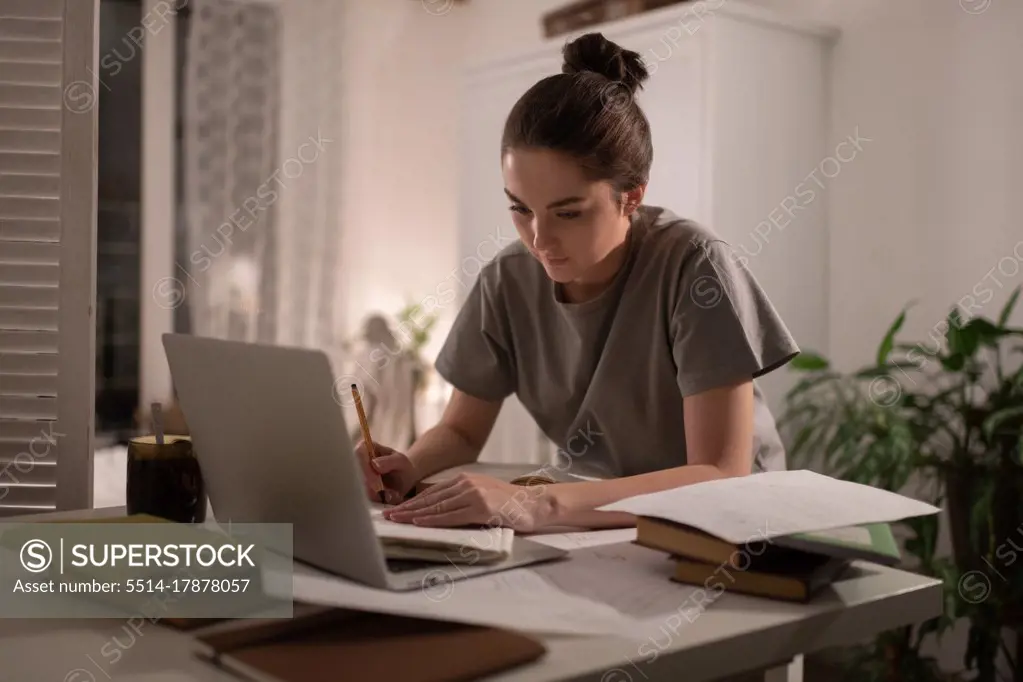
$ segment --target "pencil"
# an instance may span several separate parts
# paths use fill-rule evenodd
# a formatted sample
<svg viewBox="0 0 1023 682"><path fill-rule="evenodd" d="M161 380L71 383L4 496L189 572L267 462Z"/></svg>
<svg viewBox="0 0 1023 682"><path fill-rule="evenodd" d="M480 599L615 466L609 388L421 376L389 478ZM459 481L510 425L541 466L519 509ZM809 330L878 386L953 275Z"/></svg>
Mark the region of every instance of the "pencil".
<svg viewBox="0 0 1023 682"><path fill-rule="evenodd" d="M366 449L369 460L371 461L376 457L375 448L370 432L368 422L357 386L354 382L351 386L351 390L357 412L364 441L366 445ZM375 490L381 503L385 503L386 501L382 480L378 475Z"/></svg>

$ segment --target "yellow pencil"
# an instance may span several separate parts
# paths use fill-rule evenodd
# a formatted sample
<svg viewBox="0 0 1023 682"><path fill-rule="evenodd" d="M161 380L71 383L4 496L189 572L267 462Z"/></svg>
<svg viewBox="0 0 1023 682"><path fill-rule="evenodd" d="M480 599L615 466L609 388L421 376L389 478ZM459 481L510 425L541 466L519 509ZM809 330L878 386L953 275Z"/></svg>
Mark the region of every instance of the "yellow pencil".
<svg viewBox="0 0 1023 682"><path fill-rule="evenodd" d="M370 432L368 422L357 385L353 383L351 389L361 428L368 458L371 462L376 456L375 449ZM384 493L385 489L381 477L377 476L375 480L374 491L377 495L380 502L385 503L386 499Z"/></svg>

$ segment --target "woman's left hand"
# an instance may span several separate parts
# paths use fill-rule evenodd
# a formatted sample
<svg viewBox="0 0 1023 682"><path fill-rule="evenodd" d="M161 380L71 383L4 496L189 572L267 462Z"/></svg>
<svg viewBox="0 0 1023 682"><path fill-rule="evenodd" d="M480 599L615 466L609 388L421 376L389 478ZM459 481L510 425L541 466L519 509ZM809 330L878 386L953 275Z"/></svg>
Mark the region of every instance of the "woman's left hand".
<svg viewBox="0 0 1023 682"><path fill-rule="evenodd" d="M546 524L551 517L551 501L545 485L529 486L514 485L489 476L474 474L461 474L452 480L432 486L415 497L384 511L384 518L397 522L424 526L449 527L480 524L484 525L509 527L518 532L533 532Z"/></svg>

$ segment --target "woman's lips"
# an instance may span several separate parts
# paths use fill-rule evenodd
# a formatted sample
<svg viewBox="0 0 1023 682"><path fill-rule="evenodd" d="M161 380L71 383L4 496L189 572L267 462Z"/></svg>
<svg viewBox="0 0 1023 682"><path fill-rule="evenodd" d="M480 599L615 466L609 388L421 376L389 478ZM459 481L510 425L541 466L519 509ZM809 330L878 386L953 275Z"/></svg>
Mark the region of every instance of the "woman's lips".
<svg viewBox="0 0 1023 682"><path fill-rule="evenodd" d="M560 266L565 264L570 260L566 257L561 257L559 258L543 256L542 259L545 264L552 266Z"/></svg>

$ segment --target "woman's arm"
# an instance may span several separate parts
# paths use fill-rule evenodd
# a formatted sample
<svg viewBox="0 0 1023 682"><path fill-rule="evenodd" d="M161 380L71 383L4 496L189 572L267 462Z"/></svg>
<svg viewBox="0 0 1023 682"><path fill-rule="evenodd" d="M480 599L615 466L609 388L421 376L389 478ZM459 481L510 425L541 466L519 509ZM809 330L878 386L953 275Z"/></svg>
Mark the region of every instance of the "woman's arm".
<svg viewBox="0 0 1023 682"><path fill-rule="evenodd" d="M752 469L752 458L754 396L752 379L740 383L710 390L684 398L683 406L688 464L684 466L617 479L548 485L546 491L548 514L547 525L602 527L629 525L630 516L619 512L600 512L595 508L632 496L669 489L704 481L750 474Z"/></svg>
<svg viewBox="0 0 1023 682"><path fill-rule="evenodd" d="M443 470L476 461L493 428L501 407L501 403L484 401L455 389L438 424L428 430L416 440L406 453L416 471L417 481Z"/></svg>
<svg viewBox="0 0 1023 682"><path fill-rule="evenodd" d="M386 512L385 517L395 521L431 526L458 526L470 524L506 525L527 533L551 526L603 528L635 525L635 517L621 512L601 512L596 508L624 498L718 478L748 474L752 467L753 385L749 379L739 384L706 391L683 399L688 464L663 471L604 481L553 484L531 487L518 486L487 476L464 474L440 484ZM440 451L428 461L441 462Z"/></svg>

